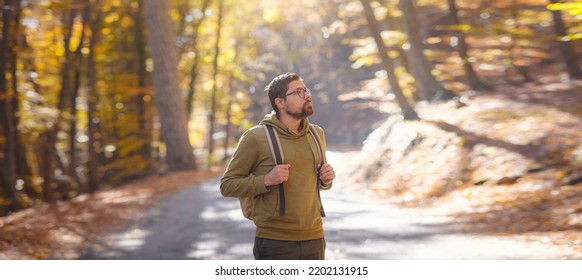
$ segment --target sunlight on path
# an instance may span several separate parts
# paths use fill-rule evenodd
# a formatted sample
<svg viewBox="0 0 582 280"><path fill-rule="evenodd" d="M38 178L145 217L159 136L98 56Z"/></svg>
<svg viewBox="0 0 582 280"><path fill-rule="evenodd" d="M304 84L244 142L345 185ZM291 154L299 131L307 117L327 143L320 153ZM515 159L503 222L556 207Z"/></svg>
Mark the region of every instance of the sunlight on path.
<svg viewBox="0 0 582 280"><path fill-rule="evenodd" d="M321 193L328 217L325 221L326 237L328 246L327 259L555 259L560 259L563 254L556 249L544 248L520 242L499 239L492 237L460 234L447 227L447 223L451 222L450 218L432 214L428 211L398 208L384 203L377 198L360 193L356 190L361 188L342 186L342 176L349 176L349 164L353 154L347 159L342 153L328 152L328 162L335 166L338 176L331 191Z"/></svg>
<svg viewBox="0 0 582 280"><path fill-rule="evenodd" d="M332 190L323 192L322 197L327 216L324 221L327 245L327 259L536 259L560 259L562 255L557 250L510 240L502 240L492 237L460 234L446 227L449 218L435 216L426 211L397 208L383 203L377 198L359 193L343 185L341 176L350 176L345 166L354 155L328 151L328 161L335 166L338 176ZM163 199L149 209L146 217L128 226L126 230L105 236L100 244L88 247L81 259L253 259L252 250L254 238L254 224L242 217L237 199L222 197L219 192L219 182L217 178L200 186L187 189Z"/></svg>

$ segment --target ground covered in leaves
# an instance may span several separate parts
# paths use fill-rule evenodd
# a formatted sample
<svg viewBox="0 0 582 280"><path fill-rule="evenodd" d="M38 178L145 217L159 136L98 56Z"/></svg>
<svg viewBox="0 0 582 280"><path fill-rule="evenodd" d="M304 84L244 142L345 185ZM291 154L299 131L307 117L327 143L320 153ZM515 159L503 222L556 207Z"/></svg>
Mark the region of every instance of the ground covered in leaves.
<svg viewBox="0 0 582 280"><path fill-rule="evenodd" d="M355 168L354 185L362 185L393 203L408 207L425 207L456 217L456 226L463 232L523 238L534 243L552 244L563 247L566 257L582 259L582 86L576 82L564 82L564 75L545 77L543 81L528 84L520 88L497 88L495 92L465 95L459 100L424 107L418 110L423 121L402 121L397 118L390 119L371 135L365 143Z"/></svg>
<svg viewBox="0 0 582 280"><path fill-rule="evenodd" d="M171 173L163 175L154 175L122 186L107 190L103 190L91 195L82 195L70 201L62 201L52 205L45 203L40 203L28 209L0 218L0 259L77 259L82 249L85 245L94 241L100 235L113 230L122 228L126 222L137 218L144 213L144 208L159 199L184 188L193 186L223 173L223 168L218 167L208 170Z"/></svg>

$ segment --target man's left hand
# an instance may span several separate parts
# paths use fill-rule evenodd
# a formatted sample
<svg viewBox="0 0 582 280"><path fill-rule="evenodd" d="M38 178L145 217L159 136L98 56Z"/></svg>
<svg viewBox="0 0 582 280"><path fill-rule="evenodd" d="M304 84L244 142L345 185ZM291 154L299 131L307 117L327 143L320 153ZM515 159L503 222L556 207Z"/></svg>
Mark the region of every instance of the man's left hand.
<svg viewBox="0 0 582 280"><path fill-rule="evenodd" d="M319 178L323 183L327 185L331 183L335 178L335 172L332 166L331 165L326 163L320 169L319 174Z"/></svg>

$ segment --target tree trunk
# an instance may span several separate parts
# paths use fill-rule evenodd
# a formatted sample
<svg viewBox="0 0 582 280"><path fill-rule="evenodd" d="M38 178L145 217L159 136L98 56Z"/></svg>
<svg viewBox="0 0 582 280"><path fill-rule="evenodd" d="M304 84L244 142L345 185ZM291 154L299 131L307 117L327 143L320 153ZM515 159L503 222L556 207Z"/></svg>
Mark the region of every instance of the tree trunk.
<svg viewBox="0 0 582 280"><path fill-rule="evenodd" d="M513 36L509 48L510 56L511 60L512 68L516 70L517 73L522 76L524 83L535 81L534 80L527 71L527 67L524 63L519 61L519 54L518 56L519 51L518 46L519 48L519 36ZM513 28L515 30L511 33L519 34L520 25L519 22L519 7L516 0L512 0L511 6L511 10L512 18L515 23ZM510 82L514 83L510 77Z"/></svg>
<svg viewBox="0 0 582 280"><path fill-rule="evenodd" d="M31 178L33 174L26 156L26 147L23 142L23 138L18 134L18 128L20 125L20 115L18 87L17 62L18 57L16 53L15 49L10 49L9 52L10 53L12 85L13 93L12 104L12 108L14 111L13 119L14 123L13 127L15 128L16 134L15 145L16 163L16 173L17 179L24 179L24 190L27 195L32 198L36 197L37 193L32 186ZM19 5L15 7L13 22L14 25L12 37L16 40L22 36L20 33L20 23L21 7Z"/></svg>
<svg viewBox="0 0 582 280"><path fill-rule="evenodd" d="M464 35L459 31L457 35L458 39L458 48L459 54L463 62L463 66L465 71L465 74L469 82L470 87L474 90L492 90L492 88L481 81L478 77L474 69L472 64L469 59L468 52L468 46L465 41ZM448 0L449 11L453 19L453 23L456 27L460 25L460 20L458 15L458 11L456 5L456 0Z"/></svg>
<svg viewBox="0 0 582 280"><path fill-rule="evenodd" d="M153 78L156 91L155 99L161 124L161 133L167 148L166 162L170 171L175 171L196 168L192 147L189 141L186 112L181 98L179 82L177 51L175 43L175 31L169 13L169 5L167 1L149 0L144 0L144 14L149 34L149 38L154 66Z"/></svg>
<svg viewBox="0 0 582 280"><path fill-rule="evenodd" d="M2 36L0 42L0 124L3 130L5 141L2 147L4 148L0 155L0 162L2 163L1 182L4 192L8 199L10 204L8 210L18 210L23 206L23 202L20 197L16 189L17 159L16 149L18 136L14 118L13 97L9 92L8 87L7 72L10 67L9 62L10 54L13 53L13 47L15 43L12 24L20 5L20 0L6 0L2 7L3 14L2 19L3 23L2 27Z"/></svg>
<svg viewBox="0 0 582 280"><path fill-rule="evenodd" d="M423 92L422 96L427 96L430 101L447 100L456 96L449 90L444 89L434 77L431 73L431 68L424 55L423 51L425 48L424 44L420 35L418 20L414 0L410 0L408 1L400 1L400 6L404 15L405 28L410 46L409 56L412 63L411 67L414 75L417 87L417 90Z"/></svg>
<svg viewBox="0 0 582 280"><path fill-rule="evenodd" d="M227 107L226 110L226 120L227 122L225 126L225 131L224 146L223 144L224 149L224 153L223 162L227 161L229 157L228 152L230 135L230 131L232 114L232 108L234 100L234 92L232 92L233 88L233 82L234 78L232 75L229 79L229 90L231 90L231 95L228 101Z"/></svg>
<svg viewBox="0 0 582 280"><path fill-rule="evenodd" d="M388 55L388 50L381 36L381 32L374 14L373 10L370 5L370 0L361 0L362 5L363 5L370 30L378 49L378 54L382 61L383 66L387 72L390 86L395 96L397 102L402 112L404 119L409 120L417 120L419 118L416 112L408 102L399 85L398 80L394 72L394 67L392 62Z"/></svg>
<svg viewBox="0 0 582 280"><path fill-rule="evenodd" d="M206 16L205 12L209 6L210 0L205 0L201 8L202 16L194 25L194 33L192 36L192 50L195 55L194 59L193 64L190 71L190 80L188 89L186 107L187 105L187 115L189 119L192 118L193 108L193 104L195 92L195 88L197 76L198 67L200 58L200 52L198 48L198 43L197 39L200 32L200 27Z"/></svg>
<svg viewBox="0 0 582 280"><path fill-rule="evenodd" d="M88 191L91 193L95 192L99 189L100 177L98 172L99 160L99 156L97 150L99 135L99 131L96 120L97 116L98 89L97 91L97 69L95 59L95 47L100 39L99 35L101 30L101 25L102 15L100 9L95 9L96 13L92 19L90 24L91 34L89 45L89 53L87 59L87 84L88 88L87 95L88 140L88 158L87 162L88 178ZM93 5L99 8L99 1Z"/></svg>
<svg viewBox="0 0 582 280"><path fill-rule="evenodd" d="M72 64L73 81L70 96L70 107L71 113L69 125L69 141L70 153L69 170L68 172L79 186L82 186L77 171L77 126L77 98L79 94L79 89L81 85L81 73L83 62L83 55L81 51L83 47L88 19L90 17L91 7L89 1L87 0L82 15L82 19L81 36L77 47L74 52ZM85 192L88 190L83 190L81 191Z"/></svg>
<svg viewBox="0 0 582 280"><path fill-rule="evenodd" d="M57 106L58 112L58 117L51 131L52 135L47 137L47 141L55 141L49 144L51 144L56 147L58 140L58 134L64 122L70 122L74 117L71 115L74 104L71 104L72 87L71 84L71 74L73 62L73 53L70 47L70 43L73 31L73 27L76 15L77 15L77 9L73 7L69 7L68 15L64 16L63 21L64 35L63 39L64 55L64 59L61 71L61 89ZM53 162L55 160L68 163L69 167L62 171L72 176L69 172L71 171L71 159L66 159L66 156L61 159L58 152L47 154L51 156L48 160L47 172L52 172L54 167ZM69 141L69 157L71 154L72 148ZM50 179L46 185L49 186L51 185ZM70 138L74 137L73 135L69 135Z"/></svg>
<svg viewBox="0 0 582 280"><path fill-rule="evenodd" d="M152 157L151 143L153 138L151 127L151 119L146 106L146 94L144 93L147 83L146 58L146 46L143 25L143 1L139 0L137 9L135 22L136 22L134 31L136 39L137 61L137 73L139 94L136 97L136 102L138 113L138 119L139 134L147 140L148 144L143 146L141 149L141 153L149 162Z"/></svg>
<svg viewBox="0 0 582 280"><path fill-rule="evenodd" d="M216 97L218 89L218 73L219 69L218 64L218 60L220 53L220 44L222 24L223 14L223 1L219 0L218 5L217 33L216 37L214 58L213 63L213 85L210 108L209 119L208 146L208 163L212 165L213 161L214 140L213 136L215 127L216 109Z"/></svg>
<svg viewBox="0 0 582 280"><path fill-rule="evenodd" d="M577 62L577 57L571 45L571 40L559 40L559 46L560 52L564 58L567 68L568 73L571 79L582 79L582 71L580 67ZM567 38L567 31L564 23L562 19L561 12L558 10L551 10L554 22L554 28L557 36L561 38ZM550 0L550 3L558 3L558 0Z"/></svg>
<svg viewBox="0 0 582 280"><path fill-rule="evenodd" d="M395 51L399 53L399 57L400 66L404 67L405 71L412 74L411 68L411 64L405 50L401 47L392 48L387 45L388 50ZM387 13L385 21L388 29L402 31L403 29L401 22L389 14L391 13ZM383 3L383 6L390 10L394 8L387 3ZM419 100L424 98L420 97ZM399 66L399 65L395 65L395 67Z"/></svg>
<svg viewBox="0 0 582 280"><path fill-rule="evenodd" d="M223 162L227 161L229 157L228 152L230 136L230 129L232 122L232 107L236 98L236 91L235 82L234 69L230 75L228 85L229 99L226 110L226 120L224 145L224 155ZM236 38L234 45L235 45L233 61L236 64L238 64L239 51L241 47L241 42L240 38Z"/></svg>

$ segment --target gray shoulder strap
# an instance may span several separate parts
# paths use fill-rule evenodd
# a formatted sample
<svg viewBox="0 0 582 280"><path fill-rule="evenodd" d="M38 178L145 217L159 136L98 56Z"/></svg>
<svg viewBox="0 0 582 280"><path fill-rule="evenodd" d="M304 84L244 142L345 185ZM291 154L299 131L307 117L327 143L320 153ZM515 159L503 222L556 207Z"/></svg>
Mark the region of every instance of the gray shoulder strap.
<svg viewBox="0 0 582 280"><path fill-rule="evenodd" d="M275 130L272 126L268 125L264 125L265 130L270 149L273 157L277 166L284 163L284 159L282 151L282 147L278 136ZM279 193L280 204L279 215L281 216L285 216L285 201L284 184L282 183L278 185Z"/></svg>
<svg viewBox="0 0 582 280"><path fill-rule="evenodd" d="M267 125L263 125L267 138L270 150L274 160L277 165L282 164L283 164L284 160L284 155L282 152L282 148L279 137L278 136L276 132L272 126Z"/></svg>
<svg viewBox="0 0 582 280"><path fill-rule="evenodd" d="M313 124L310 124L309 129L310 133L314 140L316 144L317 149L321 160L319 164L318 168L322 166L325 162L325 158L323 153L323 149L319 137Z"/></svg>

